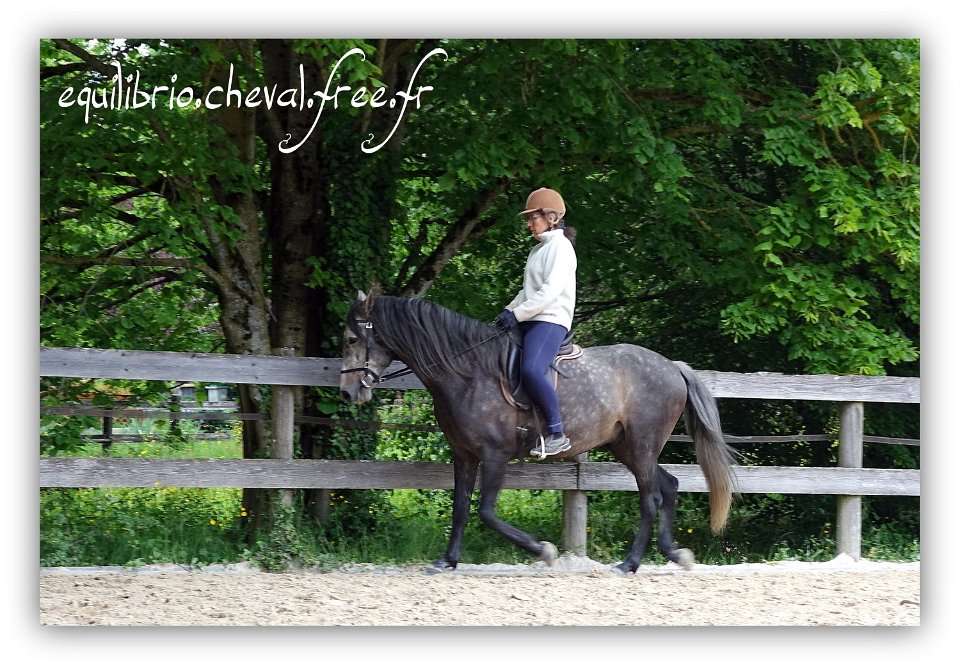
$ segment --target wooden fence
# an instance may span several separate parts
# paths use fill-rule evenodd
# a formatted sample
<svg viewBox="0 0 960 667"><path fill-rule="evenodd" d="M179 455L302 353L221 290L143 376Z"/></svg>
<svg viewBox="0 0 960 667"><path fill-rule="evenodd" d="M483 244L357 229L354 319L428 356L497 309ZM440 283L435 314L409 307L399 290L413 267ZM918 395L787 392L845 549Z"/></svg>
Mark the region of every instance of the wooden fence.
<svg viewBox="0 0 960 667"><path fill-rule="evenodd" d="M274 388L272 414L216 413L216 419L272 419L273 459L212 460L208 459L140 459L40 457L40 487L207 487L365 489L419 488L448 489L453 487L452 464L418 462L293 460L294 423L332 423L347 427L371 427L370 423L294 416L292 386L339 386L340 359L61 348L40 348L40 376L175 381L179 380L270 385ZM839 440L838 466L826 468L757 466L736 466L735 473L738 493L824 494L837 496L837 551L859 559L861 551L861 497L872 495L920 496L919 469L863 469L863 442L920 442L863 436L863 406L864 402L920 403L920 378L847 376L795 376L772 373L745 374L698 370L698 375L717 398L832 401L840 404L840 436L819 436ZM586 492L593 490L637 490L633 476L619 463L588 462L584 454L575 461L544 463L522 462L509 465L505 489L562 489L564 498L563 548L583 555L586 542ZM41 409L52 414L94 414L108 418L141 414L171 419L210 418L210 414L81 408ZM707 492L707 486L698 465L663 465L679 479L681 492ZM422 384L412 375L381 384L384 389L423 389ZM727 437L729 442L782 441L784 437ZM819 438L802 436L788 440ZM673 440L690 440L680 435Z"/></svg>

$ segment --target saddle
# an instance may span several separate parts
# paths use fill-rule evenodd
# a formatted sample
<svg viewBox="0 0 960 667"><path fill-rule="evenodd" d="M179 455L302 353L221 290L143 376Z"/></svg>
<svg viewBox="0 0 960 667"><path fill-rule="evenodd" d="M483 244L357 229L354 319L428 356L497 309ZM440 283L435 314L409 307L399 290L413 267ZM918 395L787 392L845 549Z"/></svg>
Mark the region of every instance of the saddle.
<svg viewBox="0 0 960 667"><path fill-rule="evenodd" d="M526 391L522 378L522 356L523 350L522 335L514 328L509 334L509 345L503 374L500 379L501 389L507 403L516 409L524 411L530 410L532 404ZM555 359L547 370L546 377L556 388L559 376L568 377L560 368L562 362L579 358L583 353L582 348L572 342L573 334L571 329L562 342Z"/></svg>

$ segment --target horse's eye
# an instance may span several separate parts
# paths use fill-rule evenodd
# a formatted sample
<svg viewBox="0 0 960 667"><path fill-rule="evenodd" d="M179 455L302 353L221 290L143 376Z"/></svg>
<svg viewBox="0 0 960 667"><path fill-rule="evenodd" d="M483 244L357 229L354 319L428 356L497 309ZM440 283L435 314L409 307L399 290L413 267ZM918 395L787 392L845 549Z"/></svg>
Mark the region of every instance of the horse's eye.
<svg viewBox="0 0 960 667"><path fill-rule="evenodd" d="M347 340L348 345L353 345L357 343L359 339L358 338L354 336L350 336Z"/></svg>

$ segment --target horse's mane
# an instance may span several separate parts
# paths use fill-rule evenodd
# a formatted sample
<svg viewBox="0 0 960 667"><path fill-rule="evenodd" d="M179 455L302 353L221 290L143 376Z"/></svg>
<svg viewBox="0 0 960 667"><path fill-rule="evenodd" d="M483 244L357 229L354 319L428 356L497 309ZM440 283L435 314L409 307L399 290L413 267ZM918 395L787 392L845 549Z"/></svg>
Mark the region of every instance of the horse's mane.
<svg viewBox="0 0 960 667"><path fill-rule="evenodd" d="M502 362L506 347L506 337L496 337L496 328L428 301L417 298L378 296L369 298L373 301L364 305L369 309L367 316L373 323L375 337L379 342L392 350L417 374L432 379L438 379L449 374L466 377L488 374L497 375L501 372ZM361 303L357 302L351 309L348 318L350 329L362 336L356 321Z"/></svg>

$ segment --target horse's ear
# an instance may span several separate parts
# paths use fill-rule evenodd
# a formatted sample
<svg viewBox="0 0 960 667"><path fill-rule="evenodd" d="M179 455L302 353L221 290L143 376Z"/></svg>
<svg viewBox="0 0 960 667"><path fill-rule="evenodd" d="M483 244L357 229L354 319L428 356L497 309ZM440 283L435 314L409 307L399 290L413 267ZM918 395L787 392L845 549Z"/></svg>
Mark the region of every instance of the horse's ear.
<svg viewBox="0 0 960 667"><path fill-rule="evenodd" d="M360 290L358 292L358 314L362 317L367 317L372 309L373 303L377 295L378 289L375 284L369 295Z"/></svg>

